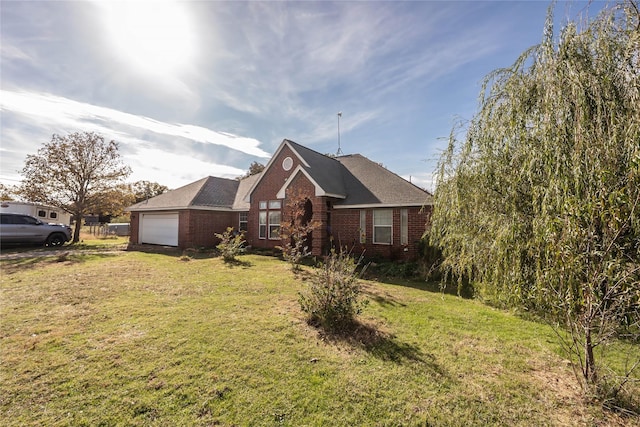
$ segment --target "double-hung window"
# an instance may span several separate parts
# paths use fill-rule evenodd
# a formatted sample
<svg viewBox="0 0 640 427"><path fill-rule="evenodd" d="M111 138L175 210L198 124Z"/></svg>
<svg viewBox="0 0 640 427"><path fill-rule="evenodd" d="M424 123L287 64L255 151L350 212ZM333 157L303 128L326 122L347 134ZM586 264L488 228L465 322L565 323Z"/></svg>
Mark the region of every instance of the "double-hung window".
<svg viewBox="0 0 640 427"><path fill-rule="evenodd" d="M263 201L259 202L259 238L261 239L280 240L279 232L281 219L281 214L282 200L271 200L269 201Z"/></svg>
<svg viewBox="0 0 640 427"><path fill-rule="evenodd" d="M373 243L378 244L392 244L393 215L393 209L378 209L373 211Z"/></svg>
<svg viewBox="0 0 640 427"><path fill-rule="evenodd" d="M279 239L279 231L281 219L281 211L269 211L269 239L274 240Z"/></svg>
<svg viewBox="0 0 640 427"><path fill-rule="evenodd" d="M260 239L264 239L266 238L267 228L267 211L260 211L259 214L259 237Z"/></svg>
<svg viewBox="0 0 640 427"><path fill-rule="evenodd" d="M247 231L248 229L248 212L240 212L239 215L239 225L238 227L239 231Z"/></svg>

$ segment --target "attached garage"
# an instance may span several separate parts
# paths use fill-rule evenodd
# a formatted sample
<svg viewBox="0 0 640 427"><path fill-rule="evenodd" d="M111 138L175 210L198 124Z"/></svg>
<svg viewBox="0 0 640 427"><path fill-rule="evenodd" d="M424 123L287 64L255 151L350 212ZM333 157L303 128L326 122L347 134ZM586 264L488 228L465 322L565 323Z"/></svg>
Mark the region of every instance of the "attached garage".
<svg viewBox="0 0 640 427"><path fill-rule="evenodd" d="M126 209L130 212L130 243L135 244L151 244L184 248L206 248L215 247L220 241L215 234L222 233L229 227L240 229L246 225L246 214L249 209L249 203L244 200L246 193L258 176L255 175L242 180L208 177L133 205ZM244 212L244 225L240 220L240 212Z"/></svg>
<svg viewBox="0 0 640 427"><path fill-rule="evenodd" d="M179 215L176 211L169 213L140 213L139 226L140 233L139 238L139 242L145 244L154 244L170 246L178 246Z"/></svg>

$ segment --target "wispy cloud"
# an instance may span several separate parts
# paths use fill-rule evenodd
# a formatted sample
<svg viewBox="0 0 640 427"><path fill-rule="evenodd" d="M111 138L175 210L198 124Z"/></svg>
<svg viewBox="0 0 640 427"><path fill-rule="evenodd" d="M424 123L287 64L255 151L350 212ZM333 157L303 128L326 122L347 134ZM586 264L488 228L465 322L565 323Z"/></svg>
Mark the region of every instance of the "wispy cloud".
<svg viewBox="0 0 640 427"><path fill-rule="evenodd" d="M88 125L92 125L109 122L111 128L115 124L133 127L163 135L183 138L194 141L222 146L251 155L266 158L270 155L259 147L260 141L255 139L212 130L200 126L176 123L169 123L158 121L148 117L135 115L112 109L79 102L66 98L48 94L25 92L16 92L0 90L0 109L6 111L62 123L72 125L76 128L84 128Z"/></svg>
<svg viewBox="0 0 640 427"><path fill-rule="evenodd" d="M528 43L533 10L545 11L534 2L355 2L333 1L311 2L178 2L189 21L189 45L196 50L191 60L182 60L178 71L160 65L145 73L134 58L125 58L104 25L120 28L120 14L107 21L102 0L89 2L8 2L3 11L1 55L3 72L0 105L2 112L2 172L16 169L26 153L32 153L54 133L91 129L121 143L121 153L132 161L139 161L140 172L153 165L162 184L176 176L184 180L195 171L204 175L236 175L237 169L224 169L223 164L241 168L253 161L267 158L283 138L290 138L324 152L335 148L337 111L344 113L340 124L343 150L352 148L415 180L431 181L418 175L425 167L422 157L399 155L420 150L430 152L438 148L437 137L448 134L454 114L470 115L477 95L475 84L491 69L510 64L501 57L519 43ZM155 2L143 1L152 15Z"/></svg>
<svg viewBox="0 0 640 427"><path fill-rule="evenodd" d="M160 150L149 147L143 147L138 149L136 153L132 155L128 155L127 159L133 170L132 181L147 180L162 183L166 182L167 178L167 165L174 165L174 169L173 173L177 173L177 178L173 180L171 185L177 187L202 178L206 176L216 176L230 178L240 176L246 172L245 170L226 165L218 164L196 158L189 155L183 155Z"/></svg>
<svg viewBox="0 0 640 427"><path fill-rule="evenodd" d="M221 102L239 111L253 115L268 116L295 129L305 126L304 135L333 136L335 132L319 131L319 117L329 118L340 109L353 111L366 120L357 120L357 126L364 126L376 122L385 106L397 104L400 97L414 96L420 86L425 86L498 48L499 35L494 31L486 31L486 23L472 19L476 6L470 5L465 12L441 2L404 4L347 2L329 3L281 3L245 2L230 5L214 15L212 27L222 41L215 55L226 64L225 69L220 69L209 83L215 88L209 93ZM446 25L459 25L466 20L466 31L446 31ZM402 109L395 108L395 114L402 115ZM334 123L323 119L324 126Z"/></svg>

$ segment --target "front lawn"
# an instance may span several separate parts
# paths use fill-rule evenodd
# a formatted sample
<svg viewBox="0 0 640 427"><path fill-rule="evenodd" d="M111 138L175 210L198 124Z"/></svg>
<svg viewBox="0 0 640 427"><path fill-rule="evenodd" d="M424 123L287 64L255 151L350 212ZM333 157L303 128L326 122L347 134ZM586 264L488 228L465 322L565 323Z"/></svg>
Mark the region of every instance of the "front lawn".
<svg viewBox="0 0 640 427"><path fill-rule="evenodd" d="M1 261L2 275L0 280L1 360L0 422L5 426L45 425L232 426L489 425L633 425L636 420L609 413L583 400L568 363L561 357L554 332L547 326L530 322L474 301L434 292L418 283L365 282L368 303L359 329L353 337L325 336L305 323L297 302L297 293L306 284L290 272L289 265L274 258L254 255L240 256L241 262L230 267L217 258L129 252L71 255L65 258L39 258Z"/></svg>

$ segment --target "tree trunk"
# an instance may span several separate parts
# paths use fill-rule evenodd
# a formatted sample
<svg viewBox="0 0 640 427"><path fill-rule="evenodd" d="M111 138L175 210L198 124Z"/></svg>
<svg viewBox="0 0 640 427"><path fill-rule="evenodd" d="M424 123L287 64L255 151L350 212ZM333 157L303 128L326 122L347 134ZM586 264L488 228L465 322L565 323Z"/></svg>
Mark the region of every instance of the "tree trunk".
<svg viewBox="0 0 640 427"><path fill-rule="evenodd" d="M585 358L584 375L587 384L595 384L597 379L595 362L594 355L594 349L592 341L591 330L591 321L587 320L585 327L585 337L584 356Z"/></svg>
<svg viewBox="0 0 640 427"><path fill-rule="evenodd" d="M79 238L83 220L83 215L79 214L75 213L77 214L74 214L75 219L75 223L72 241L72 243L78 243L80 239Z"/></svg>

